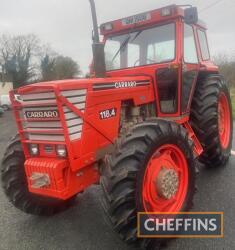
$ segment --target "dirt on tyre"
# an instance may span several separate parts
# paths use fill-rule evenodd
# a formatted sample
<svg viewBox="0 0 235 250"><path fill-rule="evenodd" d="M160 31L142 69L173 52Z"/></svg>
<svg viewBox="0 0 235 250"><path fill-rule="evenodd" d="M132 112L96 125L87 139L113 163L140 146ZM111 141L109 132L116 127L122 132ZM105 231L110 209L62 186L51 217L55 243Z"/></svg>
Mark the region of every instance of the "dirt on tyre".
<svg viewBox="0 0 235 250"><path fill-rule="evenodd" d="M188 211L192 206L193 198L195 191L195 183L196 173L192 142L188 138L188 134L184 128L172 122L168 122L163 120L157 120L142 123L134 128L122 141L117 152L107 157L106 164L103 169L101 180L101 185L104 193L103 204L106 215L107 214L114 229L120 236L127 243L139 246L145 249L156 249L165 241L162 239L137 239L137 212L169 212Z"/></svg>
<svg viewBox="0 0 235 250"><path fill-rule="evenodd" d="M64 201L56 199L33 194L28 191L27 185L27 181L24 169L24 165L25 159L20 140L18 135L12 139L8 145L2 161L1 176L2 183L3 189L6 195L12 204L19 209L26 213L37 215L49 216L67 209L67 208L73 204L76 197L73 197L68 200Z"/></svg>
<svg viewBox="0 0 235 250"><path fill-rule="evenodd" d="M224 166L228 160L231 153L232 143L233 127L232 110L230 96L228 88L223 78L219 75L208 75L198 81L192 103L191 110L191 116L190 118L192 127L202 145L204 150L202 154L199 158L199 161L209 167Z"/></svg>

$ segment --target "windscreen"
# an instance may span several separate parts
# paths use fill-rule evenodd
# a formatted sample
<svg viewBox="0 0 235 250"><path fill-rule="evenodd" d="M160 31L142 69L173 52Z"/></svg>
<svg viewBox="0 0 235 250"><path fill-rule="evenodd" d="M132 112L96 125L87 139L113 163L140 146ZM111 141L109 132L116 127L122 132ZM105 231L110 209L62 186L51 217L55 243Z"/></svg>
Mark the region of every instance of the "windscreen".
<svg viewBox="0 0 235 250"><path fill-rule="evenodd" d="M126 68L166 62L171 61L175 58L175 24L171 23L139 31L132 32L127 34L116 36L112 36L107 38L105 46L105 54L106 68L108 71L121 69Z"/></svg>

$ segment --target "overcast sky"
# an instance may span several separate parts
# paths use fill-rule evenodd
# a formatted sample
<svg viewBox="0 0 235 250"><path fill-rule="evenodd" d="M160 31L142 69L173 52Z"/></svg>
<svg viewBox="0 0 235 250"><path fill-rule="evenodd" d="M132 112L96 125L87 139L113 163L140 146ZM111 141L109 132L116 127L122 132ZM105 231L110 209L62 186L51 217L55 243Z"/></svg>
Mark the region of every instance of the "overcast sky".
<svg viewBox="0 0 235 250"><path fill-rule="evenodd" d="M43 43L49 43L54 50L66 56L70 56L79 63L84 73L88 71L88 66L91 60L91 35L92 23L89 2L88 0L0 0L0 33L21 34L33 33L37 34ZM223 52L230 53L235 51L235 0L190 0L192 1L170 0L96 0L98 19L100 24L104 22L158 8L172 3L179 4L191 4L198 7L199 11L199 18L203 20L207 23L209 41L212 55Z"/></svg>

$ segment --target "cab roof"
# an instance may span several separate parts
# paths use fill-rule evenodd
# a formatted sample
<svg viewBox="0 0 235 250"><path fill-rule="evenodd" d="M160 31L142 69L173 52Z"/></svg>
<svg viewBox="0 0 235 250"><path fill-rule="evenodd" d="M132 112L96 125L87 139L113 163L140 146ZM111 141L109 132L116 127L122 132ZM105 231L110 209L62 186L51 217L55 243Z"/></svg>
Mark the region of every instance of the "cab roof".
<svg viewBox="0 0 235 250"><path fill-rule="evenodd" d="M126 31L130 29L134 29L139 27L150 26L154 24L172 20L174 20L178 18L184 18L184 10L183 6L174 5L170 5L165 7L164 7L150 11L145 12L135 15L120 19L105 23L100 26L100 30L101 34L105 36L117 33ZM200 27L206 29L206 24L199 20L198 24Z"/></svg>

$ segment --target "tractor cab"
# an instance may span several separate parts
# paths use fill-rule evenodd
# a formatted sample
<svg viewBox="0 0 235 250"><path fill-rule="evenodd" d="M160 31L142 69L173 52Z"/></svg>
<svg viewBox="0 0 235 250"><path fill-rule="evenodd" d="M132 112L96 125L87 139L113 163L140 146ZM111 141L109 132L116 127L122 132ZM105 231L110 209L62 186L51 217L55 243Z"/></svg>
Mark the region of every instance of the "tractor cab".
<svg viewBox="0 0 235 250"><path fill-rule="evenodd" d="M106 71L106 75L110 77L126 76L147 75L151 77L153 81L157 100L156 104L159 116L180 116L190 110L190 97L193 93L198 75L205 71L217 72L217 67L211 62L206 33L206 27L204 23L198 20L197 9L193 7L186 8L174 5L166 7L121 19L101 25L101 33L104 37L105 48L104 46Z"/></svg>

